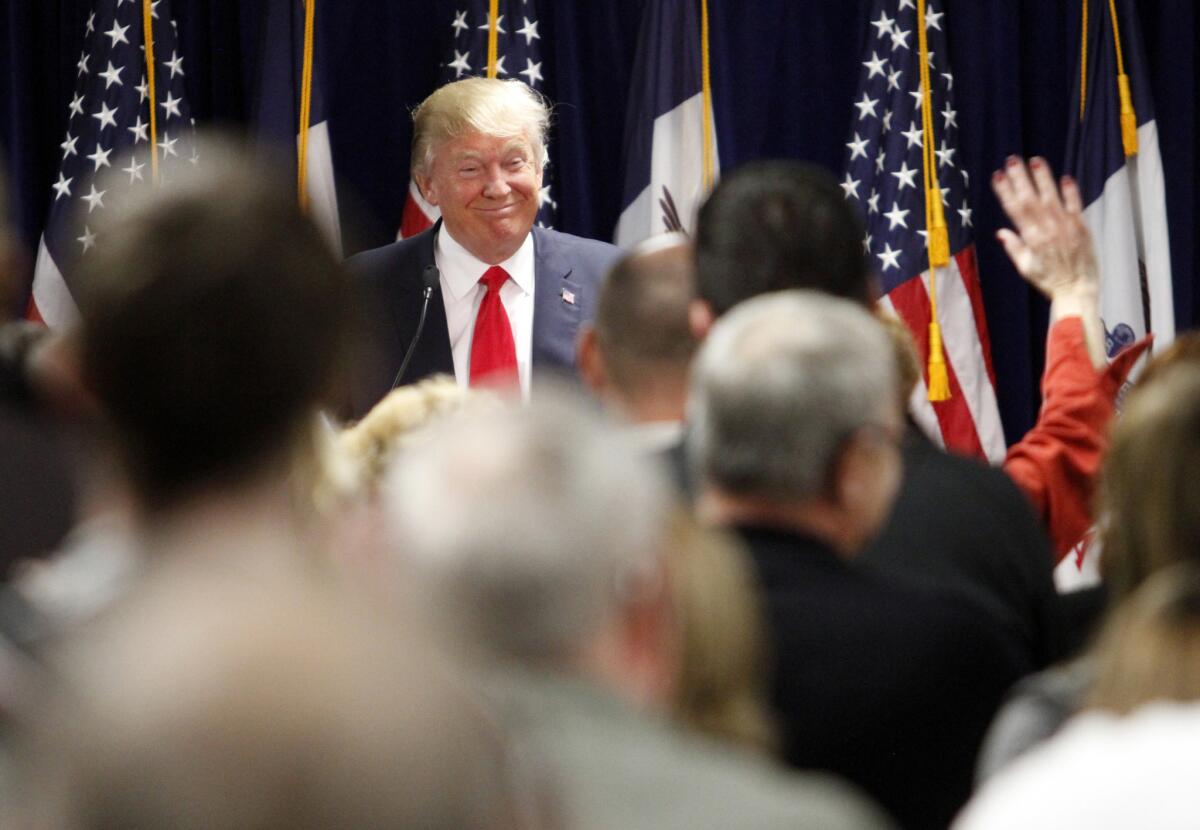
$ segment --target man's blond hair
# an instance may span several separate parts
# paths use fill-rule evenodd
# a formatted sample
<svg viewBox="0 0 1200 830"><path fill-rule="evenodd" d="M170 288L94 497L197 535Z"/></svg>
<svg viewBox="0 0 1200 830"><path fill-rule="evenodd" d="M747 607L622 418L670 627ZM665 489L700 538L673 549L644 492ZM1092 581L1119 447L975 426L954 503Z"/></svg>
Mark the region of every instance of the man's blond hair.
<svg viewBox="0 0 1200 830"><path fill-rule="evenodd" d="M413 110L414 130L411 161L413 171L423 176L430 175L436 150L446 142L470 132L499 137L525 137L533 149L535 163L539 169L546 164L546 141L551 112L543 97L521 81L472 77L441 86Z"/></svg>

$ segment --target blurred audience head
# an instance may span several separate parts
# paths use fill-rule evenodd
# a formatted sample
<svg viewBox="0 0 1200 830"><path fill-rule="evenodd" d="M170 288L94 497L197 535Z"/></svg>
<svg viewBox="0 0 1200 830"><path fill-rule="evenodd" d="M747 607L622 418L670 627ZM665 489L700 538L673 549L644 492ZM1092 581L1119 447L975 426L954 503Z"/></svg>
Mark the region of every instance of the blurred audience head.
<svg viewBox="0 0 1200 830"><path fill-rule="evenodd" d="M1163 569L1150 577L1113 612L1091 653L1097 672L1084 706L1126 714L1157 699L1184 702L1200 700L1200 566L1194 563L1183 563Z"/></svg>
<svg viewBox="0 0 1200 830"><path fill-rule="evenodd" d="M754 520L800 524L844 553L851 554L872 537L887 514L899 483L900 463L897 442L902 426L893 353L886 332L861 304L812 291L788 291L748 300L716 322L696 361L689 407L691 452L711 504L723 505L724 521Z"/></svg>
<svg viewBox="0 0 1200 830"><path fill-rule="evenodd" d="M1200 468L1200 366L1185 362L1158 372L1128 396L1120 418L1116 422L1102 476L1099 496L1103 552L1100 568L1113 596L1120 601L1154 573L1177 562L1200 562L1200 492L1195 471Z"/></svg>
<svg viewBox="0 0 1200 830"><path fill-rule="evenodd" d="M356 496L370 498L375 496L397 453L403 448L427 436L429 428L448 416L466 410L491 411L500 408L501 400L486 390L472 389L460 386L451 376L435 376L415 384L399 387L388 394L359 421L337 435L335 450L340 462L346 466L344 484Z"/></svg>
<svg viewBox="0 0 1200 830"><path fill-rule="evenodd" d="M694 293L692 251L684 236L672 233L648 240L621 259L601 284L597 300L595 321L581 331L579 347L580 374L600 399L614 404L625 416L635 421L682 420L689 367L698 343L689 328L688 309Z"/></svg>
<svg viewBox="0 0 1200 830"><path fill-rule="evenodd" d="M161 508L206 485L237 480L290 453L299 435L310 429L310 411L331 394L349 324L350 288L316 227L298 210L291 183L215 144L205 151L203 169L184 167L166 187L129 201L97 235L97 245L79 261L74 277L80 303L83 376L115 429L118 447L144 508Z"/></svg>
<svg viewBox="0 0 1200 830"><path fill-rule="evenodd" d="M832 174L815 165L794 161L776 160L750 162L723 176L699 212L695 244L697 296L711 316L718 318L744 299L786 289L813 289L868 305L875 299L870 266L863 249L864 227L853 206L847 201Z"/></svg>
<svg viewBox="0 0 1200 830"><path fill-rule="evenodd" d="M256 828L518 828L518 796L509 783L502 740L486 715L456 682L431 645L391 615L380 615L314 581L277 575L268 588L239 574L184 569L159 578L114 617L110 615L55 659L56 686L30 720L19 799L27 825L57 830L209 830Z"/></svg>
<svg viewBox="0 0 1200 830"><path fill-rule="evenodd" d="M615 430L566 397L546 393L527 408L449 419L426 441L401 455L386 498L394 527L394 550L406 557L426 588L421 592L433 612L489 657L514 658L521 663L575 668L641 699L662 699L671 670L665 638L663 559L671 496L664 480Z"/></svg>
<svg viewBox="0 0 1200 830"><path fill-rule="evenodd" d="M756 579L746 553L737 539L719 530L701 527L690 515L680 511L673 522L670 550L670 580L681 647L674 713L685 725L702 733L752 749L773 752L779 740L767 700L767 639Z"/></svg>

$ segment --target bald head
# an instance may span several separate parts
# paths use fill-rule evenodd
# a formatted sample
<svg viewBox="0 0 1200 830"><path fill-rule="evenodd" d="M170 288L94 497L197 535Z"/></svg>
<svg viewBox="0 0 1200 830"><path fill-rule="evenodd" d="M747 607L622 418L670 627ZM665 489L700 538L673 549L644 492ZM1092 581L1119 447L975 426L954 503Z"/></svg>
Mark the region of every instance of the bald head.
<svg viewBox="0 0 1200 830"><path fill-rule="evenodd" d="M653 400L671 399L670 408L678 408L681 415L689 366L697 346L688 324L688 308L695 287L691 247L682 236L655 237L620 260L601 285L592 331L584 335L580 358L584 374L593 388L623 402L627 409L638 410Z"/></svg>

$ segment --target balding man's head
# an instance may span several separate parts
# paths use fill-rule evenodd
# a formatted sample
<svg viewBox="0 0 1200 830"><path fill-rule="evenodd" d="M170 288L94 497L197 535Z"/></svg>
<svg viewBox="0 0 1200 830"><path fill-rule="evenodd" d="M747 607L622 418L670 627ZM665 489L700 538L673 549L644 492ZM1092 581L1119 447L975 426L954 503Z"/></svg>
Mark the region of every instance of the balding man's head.
<svg viewBox="0 0 1200 830"><path fill-rule="evenodd" d="M595 390L620 402L633 416L650 401L670 398L670 409L678 409L681 416L688 370L697 345L688 325L688 306L695 289L691 247L683 236L671 235L651 239L620 260L601 285L595 319L590 331L585 331L580 344L580 364L585 377Z"/></svg>

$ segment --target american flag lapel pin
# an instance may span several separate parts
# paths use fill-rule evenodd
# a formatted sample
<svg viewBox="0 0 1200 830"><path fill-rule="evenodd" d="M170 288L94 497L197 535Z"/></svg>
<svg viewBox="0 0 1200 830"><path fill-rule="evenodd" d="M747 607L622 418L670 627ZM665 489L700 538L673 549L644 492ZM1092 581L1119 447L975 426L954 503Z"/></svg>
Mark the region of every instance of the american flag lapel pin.
<svg viewBox="0 0 1200 830"><path fill-rule="evenodd" d="M563 287L561 295L563 302L569 305L575 305L576 301L575 294L571 291Z"/></svg>

